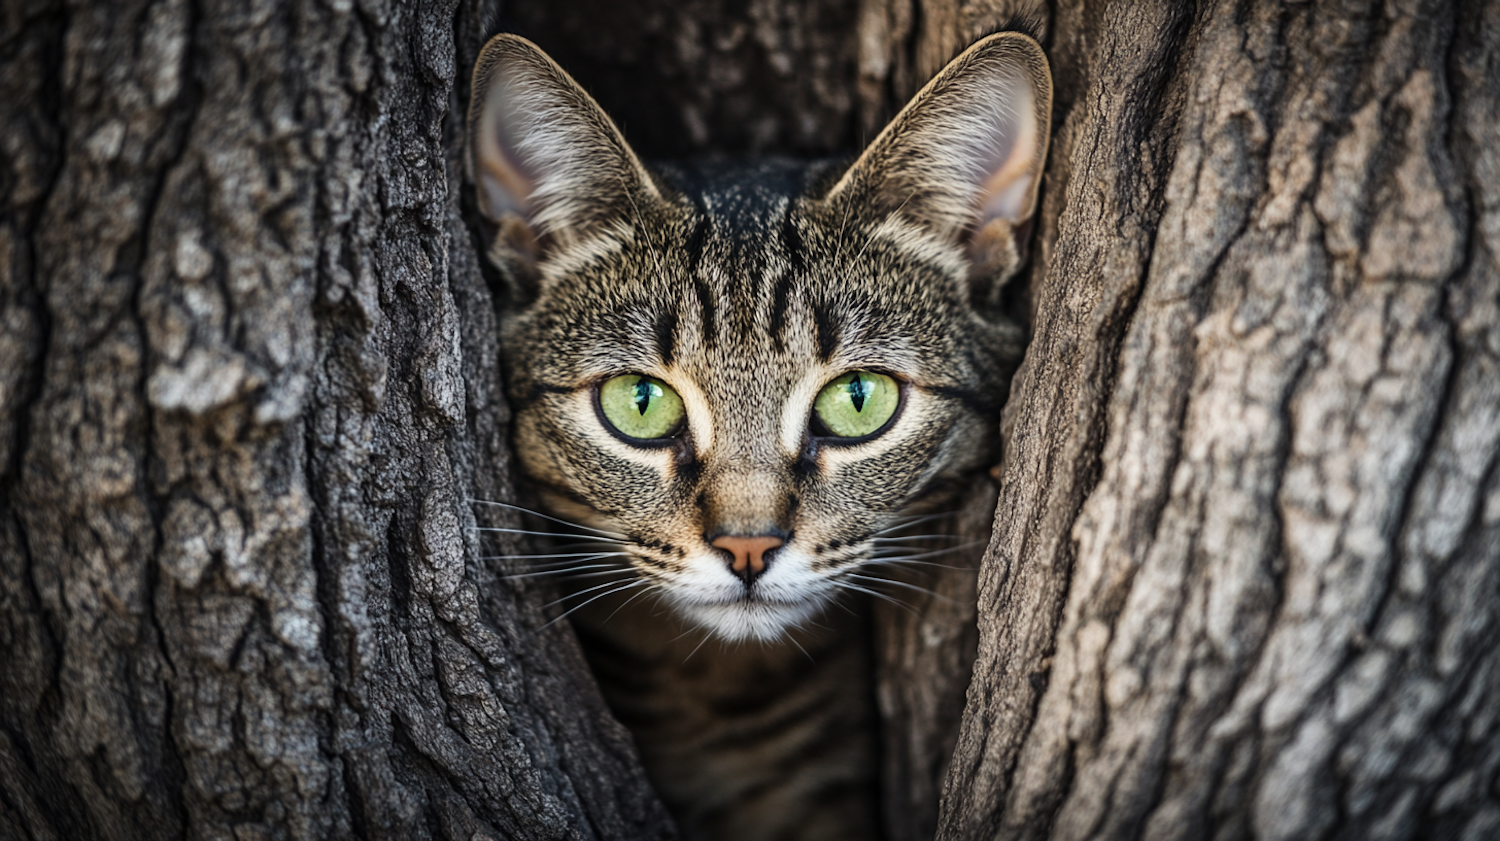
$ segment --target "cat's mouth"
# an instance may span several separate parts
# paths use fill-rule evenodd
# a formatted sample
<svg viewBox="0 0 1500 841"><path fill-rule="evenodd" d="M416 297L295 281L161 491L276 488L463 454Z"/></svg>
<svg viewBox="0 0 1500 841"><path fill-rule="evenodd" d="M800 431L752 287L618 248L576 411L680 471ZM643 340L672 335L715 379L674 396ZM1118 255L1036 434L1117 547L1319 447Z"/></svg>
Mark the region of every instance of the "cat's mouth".
<svg viewBox="0 0 1500 841"><path fill-rule="evenodd" d="M809 582L774 581L762 579L746 585L735 579L732 583L720 580L706 586L680 581L665 588L665 594L678 613L693 623L728 641L755 639L769 641L781 638L790 630L816 619L831 595L823 587L807 586Z"/></svg>
<svg viewBox="0 0 1500 841"><path fill-rule="evenodd" d="M737 599L714 602L690 603L678 600L677 609L690 620L728 641L754 639L769 641L780 639L791 629L805 624L816 617L823 605L822 599L803 599L796 601L774 600L755 593L753 588Z"/></svg>
<svg viewBox="0 0 1500 841"><path fill-rule="evenodd" d="M782 638L791 630L815 620L837 591L826 575L812 570L812 559L793 546L785 546L758 576L737 575L716 553L690 557L670 571L661 570L663 563L652 563L648 558L638 563L639 572L652 581L653 588L677 615L727 641L754 640L773 641Z"/></svg>
<svg viewBox="0 0 1500 841"><path fill-rule="evenodd" d="M742 594L715 601L707 601L700 604L704 607L715 608L733 608L750 609L762 607L770 609L786 608L791 609L798 609L810 603L816 606L822 604L822 599L797 598L793 599L769 597L758 588L750 586Z"/></svg>

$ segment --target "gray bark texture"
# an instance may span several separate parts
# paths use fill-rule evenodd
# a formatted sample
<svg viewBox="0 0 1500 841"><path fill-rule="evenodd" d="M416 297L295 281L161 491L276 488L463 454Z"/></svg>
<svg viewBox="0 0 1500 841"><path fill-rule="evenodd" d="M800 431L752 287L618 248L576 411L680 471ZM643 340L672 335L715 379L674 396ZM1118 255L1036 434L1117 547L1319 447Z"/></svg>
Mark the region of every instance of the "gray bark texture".
<svg viewBox="0 0 1500 841"><path fill-rule="evenodd" d="M608 715L565 625L543 626L539 599L524 587L497 579L481 558L495 550L474 526L509 522L469 501L511 497L491 305L458 202L464 180L455 143L466 71L455 44L478 50L478 14L450 3L57 2L7 3L0 68L5 201L0 233L0 683L0 839L671 838L671 822L644 782L629 737Z"/></svg>
<svg viewBox="0 0 1500 841"><path fill-rule="evenodd" d="M1051 24L1062 100L1035 266L1033 339L1009 400L1009 445L993 536L980 574L980 646L959 741L945 784L940 839L1493 839L1500 835L1500 474L1500 4L1434 2L1146 3L1060 3Z"/></svg>
<svg viewBox="0 0 1500 841"><path fill-rule="evenodd" d="M1053 148L1029 274L1015 283L1015 305L1034 335L1008 405L1000 485L979 482L952 528L989 544L977 568L910 580L933 591L875 605L887 839L1500 838L1500 100L1500 2L1247 2L922 0L682 0L379 1L0 0L0 838L670 839L676 833L642 775L629 736L609 717L548 587L510 578L502 555L528 546L507 509L474 502L516 500L493 322L461 161L469 66L493 31L527 34L593 91L643 156L853 153L950 56L1018 14L1036 14L1057 80Z"/></svg>

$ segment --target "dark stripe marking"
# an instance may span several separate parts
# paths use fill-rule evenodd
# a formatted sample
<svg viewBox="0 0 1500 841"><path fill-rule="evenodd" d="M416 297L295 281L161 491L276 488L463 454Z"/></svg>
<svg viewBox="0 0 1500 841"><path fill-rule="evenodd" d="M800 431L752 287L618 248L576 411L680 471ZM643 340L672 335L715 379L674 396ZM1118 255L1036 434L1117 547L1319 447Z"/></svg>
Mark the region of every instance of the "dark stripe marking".
<svg viewBox="0 0 1500 841"><path fill-rule="evenodd" d="M981 393L968 389L945 386L922 386L923 390L940 397L957 400L968 408L984 415L997 415L1003 407L1005 396L995 393Z"/></svg>
<svg viewBox="0 0 1500 841"><path fill-rule="evenodd" d="M785 349L785 319L792 287L792 272L783 272L777 279L773 290L772 303L767 328L778 349Z"/></svg>
<svg viewBox="0 0 1500 841"><path fill-rule="evenodd" d="M574 391L574 388L537 381L532 381L526 390L524 399L526 403L533 403L546 394L568 394Z"/></svg>
<svg viewBox="0 0 1500 841"><path fill-rule="evenodd" d="M668 307L658 318L655 325L656 342L659 356L664 367L670 365L675 354L676 337L679 321L679 316L675 308Z"/></svg>
<svg viewBox="0 0 1500 841"><path fill-rule="evenodd" d="M702 333L705 344L713 344L715 340L716 326L716 304L713 292L707 283L695 278L694 283L694 288L702 313Z"/></svg>
<svg viewBox="0 0 1500 841"><path fill-rule="evenodd" d="M685 448L679 455L675 462L674 478L678 482L690 487L696 485L702 475L702 466L691 449Z"/></svg>
<svg viewBox="0 0 1500 841"><path fill-rule="evenodd" d="M704 707L715 717L721 719L739 719L729 731L713 736L705 735L704 741L717 747L752 746L758 741L790 724L807 722L810 713L822 706L829 691L825 686L815 684L809 688L806 682L828 665L808 657L787 659L779 669L768 670L755 682L748 681L734 693L706 697Z"/></svg>
<svg viewBox="0 0 1500 841"><path fill-rule="evenodd" d="M802 450L793 466L793 472L798 478L809 479L817 475L819 471L818 456L818 444L816 439L810 437L805 440Z"/></svg>
<svg viewBox="0 0 1500 841"><path fill-rule="evenodd" d="M684 248L688 258L688 272L690 277L696 279L702 261L709 224L709 220L705 217L699 219L691 232Z"/></svg>
<svg viewBox="0 0 1500 841"><path fill-rule="evenodd" d="M829 361L838 347L839 337L833 314L829 312L821 305L814 305L813 311L820 358L825 362Z"/></svg>
<svg viewBox="0 0 1500 841"><path fill-rule="evenodd" d="M792 216L789 212L783 217L780 234L784 255L789 267L777 279L773 290L768 329L779 350L785 348L785 338L786 314L794 283L805 277L806 267L803 241Z"/></svg>
<svg viewBox="0 0 1500 841"><path fill-rule="evenodd" d="M667 571L675 571L679 567L668 560L651 556L642 552L636 552L631 554L629 559L631 563L642 564L657 569Z"/></svg>
<svg viewBox="0 0 1500 841"><path fill-rule="evenodd" d="M800 233L790 212L783 219L781 230L781 239L784 246L786 258L791 268L791 272L794 276L801 277L806 273L804 246Z"/></svg>

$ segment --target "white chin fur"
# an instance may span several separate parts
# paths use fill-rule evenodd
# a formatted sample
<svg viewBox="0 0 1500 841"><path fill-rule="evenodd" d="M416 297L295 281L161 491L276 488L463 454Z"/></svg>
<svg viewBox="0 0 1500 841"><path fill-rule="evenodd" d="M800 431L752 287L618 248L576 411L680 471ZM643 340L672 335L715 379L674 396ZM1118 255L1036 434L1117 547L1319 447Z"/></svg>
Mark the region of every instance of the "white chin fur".
<svg viewBox="0 0 1500 841"><path fill-rule="evenodd" d="M683 571L661 589L679 615L726 641L756 640L773 641L783 638L788 631L815 618L831 595L831 588L824 576L809 571L810 559L795 548L788 547L780 552L762 577L757 580L749 598L745 587L717 555L704 554L690 559Z"/></svg>
<svg viewBox="0 0 1500 841"><path fill-rule="evenodd" d="M771 641L779 639L789 630L813 618L820 611L821 603L811 600L794 603L775 603L749 600L729 603L711 604L678 603L677 608L685 617L726 641L756 640Z"/></svg>

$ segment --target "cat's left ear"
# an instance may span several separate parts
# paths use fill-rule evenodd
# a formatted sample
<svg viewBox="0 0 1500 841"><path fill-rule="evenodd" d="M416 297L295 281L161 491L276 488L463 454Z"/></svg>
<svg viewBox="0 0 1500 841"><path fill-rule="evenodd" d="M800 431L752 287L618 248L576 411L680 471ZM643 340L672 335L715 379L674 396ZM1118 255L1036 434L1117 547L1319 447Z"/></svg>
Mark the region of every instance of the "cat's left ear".
<svg viewBox="0 0 1500 841"><path fill-rule="evenodd" d="M592 98L562 68L532 42L513 34L500 34L486 44L475 66L468 122L469 164L481 214L499 229L490 256L496 262L518 262L531 269L549 246L589 238L639 216L639 206L660 199L656 186L613 122Z"/></svg>
<svg viewBox="0 0 1500 841"><path fill-rule="evenodd" d="M1016 271L1023 259L1021 238L1036 208L1038 191L1049 140L1053 78L1045 55L1037 41L1019 32L1000 32L977 42L939 72L877 137L828 194L825 201L852 200L870 205L877 213L898 214L942 239L967 247L975 273L1002 278Z"/></svg>

